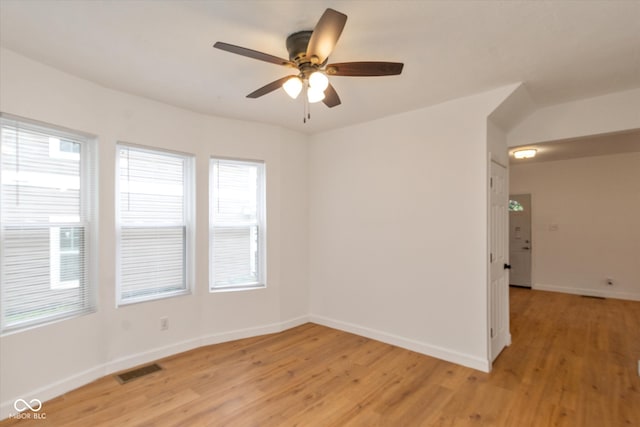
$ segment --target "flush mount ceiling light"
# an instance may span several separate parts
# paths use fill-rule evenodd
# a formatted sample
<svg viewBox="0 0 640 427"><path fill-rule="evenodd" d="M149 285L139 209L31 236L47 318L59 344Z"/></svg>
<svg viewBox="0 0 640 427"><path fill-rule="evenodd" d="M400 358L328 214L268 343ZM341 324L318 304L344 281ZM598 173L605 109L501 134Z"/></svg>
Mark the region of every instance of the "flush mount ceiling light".
<svg viewBox="0 0 640 427"><path fill-rule="evenodd" d="M278 65L285 66L297 69L298 74L290 75L274 81L247 95L248 98L258 98L282 87L291 98L296 99L304 88L306 92L304 123L310 118L308 103L322 102L330 108L342 104L336 91L329 81L328 76L349 76L353 77L372 76L388 76L401 74L404 63L371 61L361 62L351 62L327 64L329 56L332 52L342 32L347 20L347 15L331 9L326 9L313 31L300 31L287 36L286 43L289 59L282 58L250 49L221 42L215 42L214 47L229 52Z"/></svg>
<svg viewBox="0 0 640 427"><path fill-rule="evenodd" d="M514 152L513 154L515 159L526 159L535 157L537 150L535 149L525 149L523 150L519 150Z"/></svg>

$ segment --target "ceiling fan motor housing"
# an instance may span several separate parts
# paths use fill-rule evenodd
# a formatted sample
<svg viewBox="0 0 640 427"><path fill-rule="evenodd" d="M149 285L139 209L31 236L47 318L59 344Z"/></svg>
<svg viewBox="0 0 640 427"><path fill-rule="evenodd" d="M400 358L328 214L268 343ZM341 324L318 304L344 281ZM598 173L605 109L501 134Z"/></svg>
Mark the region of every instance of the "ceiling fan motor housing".
<svg viewBox="0 0 640 427"><path fill-rule="evenodd" d="M311 62L310 58L306 61L305 61L307 49L313 31L299 31L288 36L286 41L286 45L290 60L297 63L304 62Z"/></svg>

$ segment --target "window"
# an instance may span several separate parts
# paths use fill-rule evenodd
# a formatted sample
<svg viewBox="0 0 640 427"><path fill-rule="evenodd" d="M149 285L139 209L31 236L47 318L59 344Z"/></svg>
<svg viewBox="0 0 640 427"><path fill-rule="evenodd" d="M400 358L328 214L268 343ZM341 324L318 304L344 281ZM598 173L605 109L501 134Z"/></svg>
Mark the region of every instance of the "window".
<svg viewBox="0 0 640 427"><path fill-rule="evenodd" d="M220 159L210 159L210 291L261 287L265 286L265 254L266 250L265 209L265 182L264 163L256 162Z"/></svg>
<svg viewBox="0 0 640 427"><path fill-rule="evenodd" d="M192 231L194 172L192 156L118 144L117 172L118 278L118 305L164 298L188 293L190 280L193 274L192 261Z"/></svg>
<svg viewBox="0 0 640 427"><path fill-rule="evenodd" d="M53 158L75 160L79 159L80 149L80 145L79 143L63 139L52 137L50 137L49 144L49 156Z"/></svg>
<svg viewBox="0 0 640 427"><path fill-rule="evenodd" d="M80 284L81 268L82 262L81 249L84 245L84 229L81 227L50 227L50 279L51 289L65 289L78 288Z"/></svg>
<svg viewBox="0 0 640 427"><path fill-rule="evenodd" d="M93 141L84 136L2 115L0 119L1 131L1 207L0 211L1 233L1 287L0 291L1 327L3 333L93 311L95 307L91 241L93 222L92 215L95 178L93 172L92 147Z"/></svg>
<svg viewBox="0 0 640 427"><path fill-rule="evenodd" d="M515 200L509 200L509 211L514 212L524 211L524 207L521 204L521 203Z"/></svg>

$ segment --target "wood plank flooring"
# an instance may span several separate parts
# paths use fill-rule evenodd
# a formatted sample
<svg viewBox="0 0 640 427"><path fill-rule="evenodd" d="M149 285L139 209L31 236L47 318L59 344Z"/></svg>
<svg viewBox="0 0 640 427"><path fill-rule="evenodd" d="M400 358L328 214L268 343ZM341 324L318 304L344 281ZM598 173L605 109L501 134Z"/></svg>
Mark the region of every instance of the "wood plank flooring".
<svg viewBox="0 0 640 427"><path fill-rule="evenodd" d="M640 302L592 299L571 295L512 288L510 292L512 344L497 359L492 373L486 374L358 336L309 323L281 333L204 347L157 361L165 369L122 385L111 375L44 403L41 413L47 413L44 420L4 420L0 427L15 426L240 426L558 426L603 427L640 426L640 378L637 371L640 357Z"/></svg>

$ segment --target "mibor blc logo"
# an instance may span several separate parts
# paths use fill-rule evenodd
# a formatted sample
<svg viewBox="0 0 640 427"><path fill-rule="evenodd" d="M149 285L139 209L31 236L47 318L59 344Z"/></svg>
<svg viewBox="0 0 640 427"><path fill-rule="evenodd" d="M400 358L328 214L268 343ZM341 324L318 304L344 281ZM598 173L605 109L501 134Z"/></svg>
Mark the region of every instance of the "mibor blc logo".
<svg viewBox="0 0 640 427"><path fill-rule="evenodd" d="M15 400L14 404L14 408L18 413L11 418L18 419L46 419L46 413L40 412L42 408L42 402L38 399L31 399L30 401L20 398Z"/></svg>

